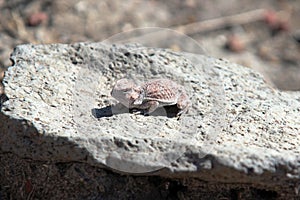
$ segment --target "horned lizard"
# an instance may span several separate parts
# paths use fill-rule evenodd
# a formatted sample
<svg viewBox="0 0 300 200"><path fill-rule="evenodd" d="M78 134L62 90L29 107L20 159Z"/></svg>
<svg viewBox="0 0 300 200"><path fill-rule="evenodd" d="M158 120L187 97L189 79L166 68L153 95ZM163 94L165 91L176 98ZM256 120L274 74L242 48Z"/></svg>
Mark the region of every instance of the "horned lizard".
<svg viewBox="0 0 300 200"><path fill-rule="evenodd" d="M116 82L111 92L112 97L113 97L129 109L134 108L142 110L145 115L151 113L160 107L171 105L177 105L179 111L176 116L179 116L187 111L191 104L190 100L182 86L168 79L154 79L144 83L140 85L136 85L132 80L126 79L121 79Z"/></svg>

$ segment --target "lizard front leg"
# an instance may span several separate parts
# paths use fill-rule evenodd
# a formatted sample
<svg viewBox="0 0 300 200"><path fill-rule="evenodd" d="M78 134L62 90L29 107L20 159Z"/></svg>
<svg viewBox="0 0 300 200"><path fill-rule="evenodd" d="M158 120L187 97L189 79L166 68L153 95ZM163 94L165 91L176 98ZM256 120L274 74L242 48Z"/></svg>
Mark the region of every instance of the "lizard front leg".
<svg viewBox="0 0 300 200"><path fill-rule="evenodd" d="M139 109L143 109L144 111L144 115L148 115L154 111L159 107L159 102L157 101L147 101L145 102L138 107Z"/></svg>

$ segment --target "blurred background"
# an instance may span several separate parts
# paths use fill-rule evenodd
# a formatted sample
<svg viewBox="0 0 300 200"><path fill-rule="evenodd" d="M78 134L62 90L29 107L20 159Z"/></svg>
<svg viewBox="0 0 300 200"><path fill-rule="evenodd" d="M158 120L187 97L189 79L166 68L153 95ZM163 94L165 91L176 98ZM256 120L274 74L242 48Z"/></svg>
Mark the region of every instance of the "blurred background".
<svg viewBox="0 0 300 200"><path fill-rule="evenodd" d="M157 0L143 1L139 0L30 0L0 0L0 80L3 75L2 71L12 64L8 58L16 45L27 43L38 44L61 43L90 42L100 42L115 34L137 28L150 27L157 27L168 28L183 33L197 41L204 50L202 53L213 57L226 59L256 70L262 73L269 84L281 90L300 90L300 0L294 0L200 0L175 0L171 1ZM179 52L182 46L174 44L168 47Z"/></svg>

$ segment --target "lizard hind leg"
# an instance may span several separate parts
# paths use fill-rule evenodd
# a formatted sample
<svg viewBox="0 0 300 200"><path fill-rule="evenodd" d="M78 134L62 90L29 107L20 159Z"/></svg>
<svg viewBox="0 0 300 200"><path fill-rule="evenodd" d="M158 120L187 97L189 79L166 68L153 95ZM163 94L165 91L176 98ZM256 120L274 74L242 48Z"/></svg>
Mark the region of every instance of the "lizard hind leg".
<svg viewBox="0 0 300 200"><path fill-rule="evenodd" d="M177 113L177 116L179 116L187 112L191 105L191 102L187 95L184 92L179 98L177 103L177 107L181 110Z"/></svg>

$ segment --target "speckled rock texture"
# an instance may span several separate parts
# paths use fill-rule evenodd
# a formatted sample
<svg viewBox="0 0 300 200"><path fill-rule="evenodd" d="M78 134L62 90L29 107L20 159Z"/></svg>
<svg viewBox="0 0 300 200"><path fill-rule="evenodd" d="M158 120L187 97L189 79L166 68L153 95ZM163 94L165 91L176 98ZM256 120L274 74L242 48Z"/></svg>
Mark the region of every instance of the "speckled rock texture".
<svg viewBox="0 0 300 200"><path fill-rule="evenodd" d="M3 103L0 126L1 133L0 146L1 155L11 154L34 161L56 163L83 163L101 169L107 169L124 175L155 176L179 180L200 180L227 188L223 184L234 185L245 184L254 188L261 188L275 192L275 197L285 197L284 191L290 191L289 195L298 195L300 182L300 92L291 93L278 91L268 86L259 74L247 68L223 60L194 54L174 52L164 49L147 48L136 44L118 45L99 43L78 43L71 45L60 44L46 45L25 45L17 46L11 56L13 64L5 74L4 82L6 94L9 100ZM117 80L125 77L139 83L155 78L168 78L184 86L192 102L189 112L178 119L172 115L176 107L172 106L158 109L148 117L133 113L113 99L110 94L112 87Z"/></svg>

